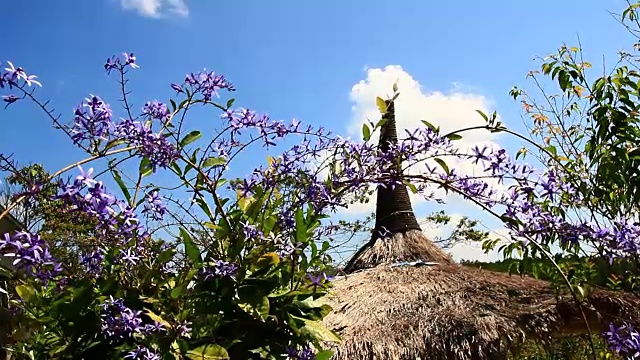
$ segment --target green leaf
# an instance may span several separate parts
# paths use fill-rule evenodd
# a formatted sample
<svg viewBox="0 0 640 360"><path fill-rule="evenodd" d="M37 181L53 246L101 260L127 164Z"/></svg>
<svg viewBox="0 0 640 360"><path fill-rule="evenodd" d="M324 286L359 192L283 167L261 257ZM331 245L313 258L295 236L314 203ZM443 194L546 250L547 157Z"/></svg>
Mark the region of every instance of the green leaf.
<svg viewBox="0 0 640 360"><path fill-rule="evenodd" d="M183 286L178 286L174 288L173 288L170 293L171 298L176 299L177 299L184 293L185 287Z"/></svg>
<svg viewBox="0 0 640 360"><path fill-rule="evenodd" d="M301 329L301 333L306 333L314 337L319 341L324 341L337 343L341 342L339 336L332 331L327 328L319 321L313 321L299 317L291 316L299 320L302 320L305 324Z"/></svg>
<svg viewBox="0 0 640 360"><path fill-rule="evenodd" d="M371 131L368 125L367 124L363 124L362 131L363 139L365 142L370 140L371 135Z"/></svg>
<svg viewBox="0 0 640 360"><path fill-rule="evenodd" d="M557 148L552 145L545 147L544 149L553 155L554 157L557 156Z"/></svg>
<svg viewBox="0 0 640 360"><path fill-rule="evenodd" d="M302 208L298 208L295 215L295 226L296 230L295 234L295 238L298 243L301 243L306 242L307 238L306 239L307 231L307 227L305 222L304 215Z"/></svg>
<svg viewBox="0 0 640 360"><path fill-rule="evenodd" d="M375 128L375 129L379 128L383 126L387 123L388 120L383 118L381 119L376 123Z"/></svg>
<svg viewBox="0 0 640 360"><path fill-rule="evenodd" d="M447 175L451 174L450 173L450 170L446 163L441 159L439 158L434 158L433 160L441 166Z"/></svg>
<svg viewBox="0 0 640 360"><path fill-rule="evenodd" d="M227 160L225 158L221 157L208 157L203 163L203 168L213 167L214 166L218 166L226 164Z"/></svg>
<svg viewBox="0 0 640 360"><path fill-rule="evenodd" d="M118 170L114 168L113 170L112 168L112 175L114 179L120 188L128 203L131 203L131 196Z"/></svg>
<svg viewBox="0 0 640 360"><path fill-rule="evenodd" d="M160 253L156 259L155 260L155 264L159 266L160 266L164 264L169 261L173 257L177 250L173 249L169 249Z"/></svg>
<svg viewBox="0 0 640 360"><path fill-rule="evenodd" d="M453 133L448 135L447 136L448 139L453 141L462 139L462 136L458 134Z"/></svg>
<svg viewBox="0 0 640 360"><path fill-rule="evenodd" d="M185 136L180 142L180 146L183 147L199 139L202 135L200 131L196 130L194 130Z"/></svg>
<svg viewBox="0 0 640 360"><path fill-rule="evenodd" d="M395 94L398 90L398 87L397 82L394 82L393 87L393 91Z"/></svg>
<svg viewBox="0 0 640 360"><path fill-rule="evenodd" d="M189 350L186 355L190 359L197 360L195 359L204 360L229 360L230 358L228 352L222 346L215 344L207 344L209 345L204 345L192 350Z"/></svg>
<svg viewBox="0 0 640 360"><path fill-rule="evenodd" d="M425 120L422 120L422 123L430 129L435 132L439 131L438 130L434 125L429 122Z"/></svg>
<svg viewBox="0 0 640 360"><path fill-rule="evenodd" d="M253 296L248 299L245 299L245 301L238 304L238 305L242 310L260 320L264 321L269 315L270 309L270 304L268 296Z"/></svg>
<svg viewBox="0 0 640 360"><path fill-rule="evenodd" d="M26 301L30 301L34 299L36 295L35 289L27 285L19 285L15 288L18 295L22 299Z"/></svg>
<svg viewBox="0 0 640 360"><path fill-rule="evenodd" d="M382 98L378 97L376 99L376 103L379 110L382 114L386 114L387 110L387 105L385 101Z"/></svg>
<svg viewBox="0 0 640 360"><path fill-rule="evenodd" d="M480 110L476 110L477 113L480 114L487 123L490 121L488 116L483 112Z"/></svg>
<svg viewBox="0 0 640 360"><path fill-rule="evenodd" d="M150 161L147 157L143 157L141 161L139 167L139 172L142 177L144 177L150 175L153 171L153 167Z"/></svg>
<svg viewBox="0 0 640 360"><path fill-rule="evenodd" d="M197 264L199 264L202 262L200 250L199 249L188 232L182 227L180 227L179 232L180 232L180 236L183 241L185 249L185 253L190 260Z"/></svg>
<svg viewBox="0 0 640 360"><path fill-rule="evenodd" d="M123 140L113 140L109 142L108 142L104 149L105 153L106 152L115 147L121 144L125 143L125 141Z"/></svg>
<svg viewBox="0 0 640 360"><path fill-rule="evenodd" d="M182 170L179 166L177 162L172 162L170 166L175 171L178 176L182 176Z"/></svg>

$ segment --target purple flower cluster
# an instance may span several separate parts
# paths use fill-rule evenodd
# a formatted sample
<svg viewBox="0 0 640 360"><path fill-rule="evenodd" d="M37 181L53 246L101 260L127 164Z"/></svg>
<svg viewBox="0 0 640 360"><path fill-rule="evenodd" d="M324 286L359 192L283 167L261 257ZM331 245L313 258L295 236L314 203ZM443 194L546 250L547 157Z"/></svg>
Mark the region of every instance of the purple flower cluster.
<svg viewBox="0 0 640 360"><path fill-rule="evenodd" d="M136 349L128 353L123 359L146 360L160 360L162 355L144 346L138 345Z"/></svg>
<svg viewBox="0 0 640 360"><path fill-rule="evenodd" d="M296 347L287 347L286 351L286 355L287 355L289 359L302 360L315 360L316 357L312 349L308 346L303 346L303 347L299 349Z"/></svg>
<svg viewBox="0 0 640 360"><path fill-rule="evenodd" d="M97 181L92 178L93 169L85 171L79 166L80 175L75 178L73 182L66 182L60 181L60 185L61 192L56 198L62 200L71 206L73 211L80 211L95 217L99 220L96 229L97 235L119 239L123 241L131 239L141 227L140 223L131 207L118 201L113 195L109 194L101 181ZM86 194L82 193L86 188ZM120 211L116 210L117 207Z"/></svg>
<svg viewBox="0 0 640 360"><path fill-rule="evenodd" d="M12 265L18 270L24 270L28 275L33 276L44 282L57 276L62 270L62 265L56 261L54 257L50 254L47 244L41 239L39 235L26 232L18 232L12 235L6 232L0 240L0 256L8 257L14 259Z"/></svg>
<svg viewBox="0 0 640 360"><path fill-rule="evenodd" d="M135 333L142 333L144 330L143 322L141 317L142 311L135 311L125 306L123 299L115 299L111 298L101 305L103 311L101 315L102 323L102 332L107 338L118 339L130 338Z"/></svg>
<svg viewBox="0 0 640 360"><path fill-rule="evenodd" d="M124 303L123 299L114 299L111 297L101 305L102 311L101 316L102 324L101 328L106 337L114 339L130 338L134 333L143 334L153 334L166 333L167 330L163 324L156 322L144 324L141 316L142 312L128 308Z"/></svg>
<svg viewBox="0 0 640 360"><path fill-rule="evenodd" d="M172 162L176 160L179 154L174 145L169 142L166 137L159 133L152 132L151 124L138 121L134 121L130 119L126 119L115 126L115 133L116 138L126 141L133 146L137 146L141 155L149 159L155 171L157 167L165 168L169 166Z"/></svg>
<svg viewBox="0 0 640 360"><path fill-rule="evenodd" d="M205 281L214 278L222 278L226 277L233 278L236 274L238 270L238 265L234 263L227 262L222 260L216 260L209 266L204 267L201 271L201 273Z"/></svg>
<svg viewBox="0 0 640 360"><path fill-rule="evenodd" d="M81 267L82 265L87 274L94 277L98 277L102 273L103 267L103 263L104 257L102 248L98 250L88 253L82 255L80 261Z"/></svg>
<svg viewBox="0 0 640 360"><path fill-rule="evenodd" d="M98 220L94 232L95 237L106 241L110 244L117 246L118 252L113 259L116 263L125 264L129 266L137 265L141 259L152 255L150 248L150 236L144 229L133 208L125 202L119 200L114 196L108 193L103 183L92 178L93 169L85 171L79 166L80 174L71 182L60 182L61 192L55 197L70 205L71 211L79 211L90 215ZM101 273L107 249L98 249L82 255L80 262L90 276L97 276ZM143 213L148 213L156 219L160 219L165 214L166 210L160 199L159 192L155 191L148 195Z"/></svg>
<svg viewBox="0 0 640 360"><path fill-rule="evenodd" d="M170 112L166 104L154 100L153 102L147 102L143 108L142 114L150 119L159 120L162 122L166 121L169 118Z"/></svg>
<svg viewBox="0 0 640 360"><path fill-rule="evenodd" d="M257 242L261 241L265 239L264 233L258 229L255 225L249 224L243 224L243 230L244 236L247 241L251 240L252 241Z"/></svg>
<svg viewBox="0 0 640 360"><path fill-rule="evenodd" d="M94 141L103 140L107 140L112 126L112 118L113 114L108 104L97 96L91 95L77 106L74 113L74 123L71 129L72 136L71 137L74 143L78 144L86 140Z"/></svg>
<svg viewBox="0 0 640 360"><path fill-rule="evenodd" d="M132 119L122 119L118 122L113 121L113 114L108 104L97 96L92 95L79 104L75 111L74 122L70 129L71 136L74 143L80 146L85 142L90 143L92 151L96 151L98 145L105 141L117 142L122 141L137 148L139 154L149 159L154 171L159 167L165 168L171 164L179 155L175 146L161 133L154 133L151 122L143 122ZM150 120L157 120L163 123L169 119L170 114L167 106L157 101L145 103L141 115ZM137 68L135 55L125 53L123 59L113 57L108 59L104 67L109 72L114 69L123 72L127 66Z"/></svg>
<svg viewBox="0 0 640 360"><path fill-rule="evenodd" d="M142 213L150 214L152 219L158 221L162 220L163 217L167 211L167 210L157 190L155 190L148 194L147 196Z"/></svg>
<svg viewBox="0 0 640 360"><path fill-rule="evenodd" d="M640 359L640 334L634 327L629 324L624 324L616 327L614 324L610 324L610 328L609 331L602 333L609 345L609 349L623 356L628 359Z"/></svg>
<svg viewBox="0 0 640 360"><path fill-rule="evenodd" d="M123 53L123 59L113 56L107 59L104 65L104 68L108 74L113 70L119 70L123 71L127 67L135 69L140 67L136 63L136 58L133 53Z"/></svg>
<svg viewBox="0 0 640 360"><path fill-rule="evenodd" d="M213 72L207 72L206 69L201 72L188 74L185 78L185 80L182 86L176 84L172 84L171 87L179 93L185 92L183 87L188 88L192 94L199 94L203 96L203 100L207 102L210 101L214 97L219 97L219 90L235 91L235 89L231 83L222 75L216 74Z"/></svg>

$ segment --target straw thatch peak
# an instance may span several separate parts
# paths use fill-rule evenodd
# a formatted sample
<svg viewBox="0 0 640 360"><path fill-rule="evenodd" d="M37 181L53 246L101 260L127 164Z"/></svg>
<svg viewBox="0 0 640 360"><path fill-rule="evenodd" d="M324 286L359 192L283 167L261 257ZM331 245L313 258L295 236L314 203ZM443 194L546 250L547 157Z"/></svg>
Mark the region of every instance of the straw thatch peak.
<svg viewBox="0 0 640 360"><path fill-rule="evenodd" d="M406 185L399 184L392 188L388 186L378 186L377 191L376 216L375 226L370 241L357 252L345 267L344 271L348 273L385 264L406 261L415 261L419 260L449 264L453 263L451 257L426 237L422 231L413 211ZM389 149L390 144L398 142L397 129L395 114L395 103L391 100L386 100L387 109L382 119L387 120L381 128L379 143L379 148L384 151Z"/></svg>

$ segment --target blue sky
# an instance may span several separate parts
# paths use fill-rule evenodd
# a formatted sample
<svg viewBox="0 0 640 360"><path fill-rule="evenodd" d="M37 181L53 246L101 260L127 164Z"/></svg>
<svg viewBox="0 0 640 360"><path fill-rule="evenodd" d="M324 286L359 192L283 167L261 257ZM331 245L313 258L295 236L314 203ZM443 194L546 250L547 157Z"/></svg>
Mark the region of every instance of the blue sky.
<svg viewBox="0 0 640 360"><path fill-rule="evenodd" d="M621 12L626 2L619 0L591 1L564 0L516 1L396 1L333 0L313 1L183 0L64 0L55 4L33 1L14 1L3 5L4 16L0 28L5 38L0 60L9 60L38 76L44 86L38 93L41 99L50 99L54 107L70 121L73 107L91 92L111 101L117 98L117 83L102 71L104 60L110 55L130 51L137 55L141 69L132 74L133 101L138 108L148 99L166 100L172 93L168 85L173 82L181 82L187 72L200 70L204 67L226 75L238 87L236 104L282 119L294 118L344 134L354 120L352 88L369 75L365 70L398 65L428 91L450 92L456 88L485 97L511 128L520 126L520 105L509 97L508 92L513 85L526 85L525 74L537 65L531 59L552 52L563 42L575 45L578 34L590 59L596 66L604 54L613 62L616 51L631 44L628 38L607 11ZM54 130L39 110L26 103L19 103L0 112L3 129L0 133L0 152L14 155L19 162L42 162L53 171L82 157L62 133Z"/></svg>

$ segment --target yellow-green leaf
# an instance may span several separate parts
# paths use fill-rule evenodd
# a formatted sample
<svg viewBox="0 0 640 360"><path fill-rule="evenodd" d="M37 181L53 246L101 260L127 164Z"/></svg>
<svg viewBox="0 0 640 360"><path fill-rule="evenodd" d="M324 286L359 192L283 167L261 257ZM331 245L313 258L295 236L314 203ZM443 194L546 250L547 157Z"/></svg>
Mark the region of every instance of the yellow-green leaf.
<svg viewBox="0 0 640 360"><path fill-rule="evenodd" d="M26 285L17 285L15 289L20 298L26 301L30 301L35 298L36 294L35 290L31 287Z"/></svg>
<svg viewBox="0 0 640 360"><path fill-rule="evenodd" d="M256 262L257 267L261 268L267 266L272 265L276 265L280 262L280 258L278 254L274 252L270 252L262 255L259 258Z"/></svg>
<svg viewBox="0 0 640 360"><path fill-rule="evenodd" d="M145 310L146 315L150 317L154 322L159 323L165 326L165 327L170 328L171 326L168 322L161 317L150 310L149 309L145 309L146 311Z"/></svg>
<svg viewBox="0 0 640 360"><path fill-rule="evenodd" d="M341 341L337 334L325 327L321 322L317 321L312 321L304 318L305 325L302 327L301 332L305 333L305 332L311 335L320 341L334 342L336 343Z"/></svg>
<svg viewBox="0 0 640 360"><path fill-rule="evenodd" d="M269 298L265 296L263 297L256 296L247 302L240 303L239 306L242 310L260 320L265 320L268 315L269 317L270 305Z"/></svg>
<svg viewBox="0 0 640 360"><path fill-rule="evenodd" d="M189 350L186 355L189 359L210 360L229 360L230 358L228 353L225 348L219 345L213 344L207 344L209 345L204 345L192 350Z"/></svg>
<svg viewBox="0 0 640 360"><path fill-rule="evenodd" d="M382 98L378 97L376 99L376 103L380 112L384 115L387 111L387 105L385 101Z"/></svg>
<svg viewBox="0 0 640 360"><path fill-rule="evenodd" d="M371 136L371 132L369 127L367 124L363 124L362 131L363 139L365 142L369 140Z"/></svg>

